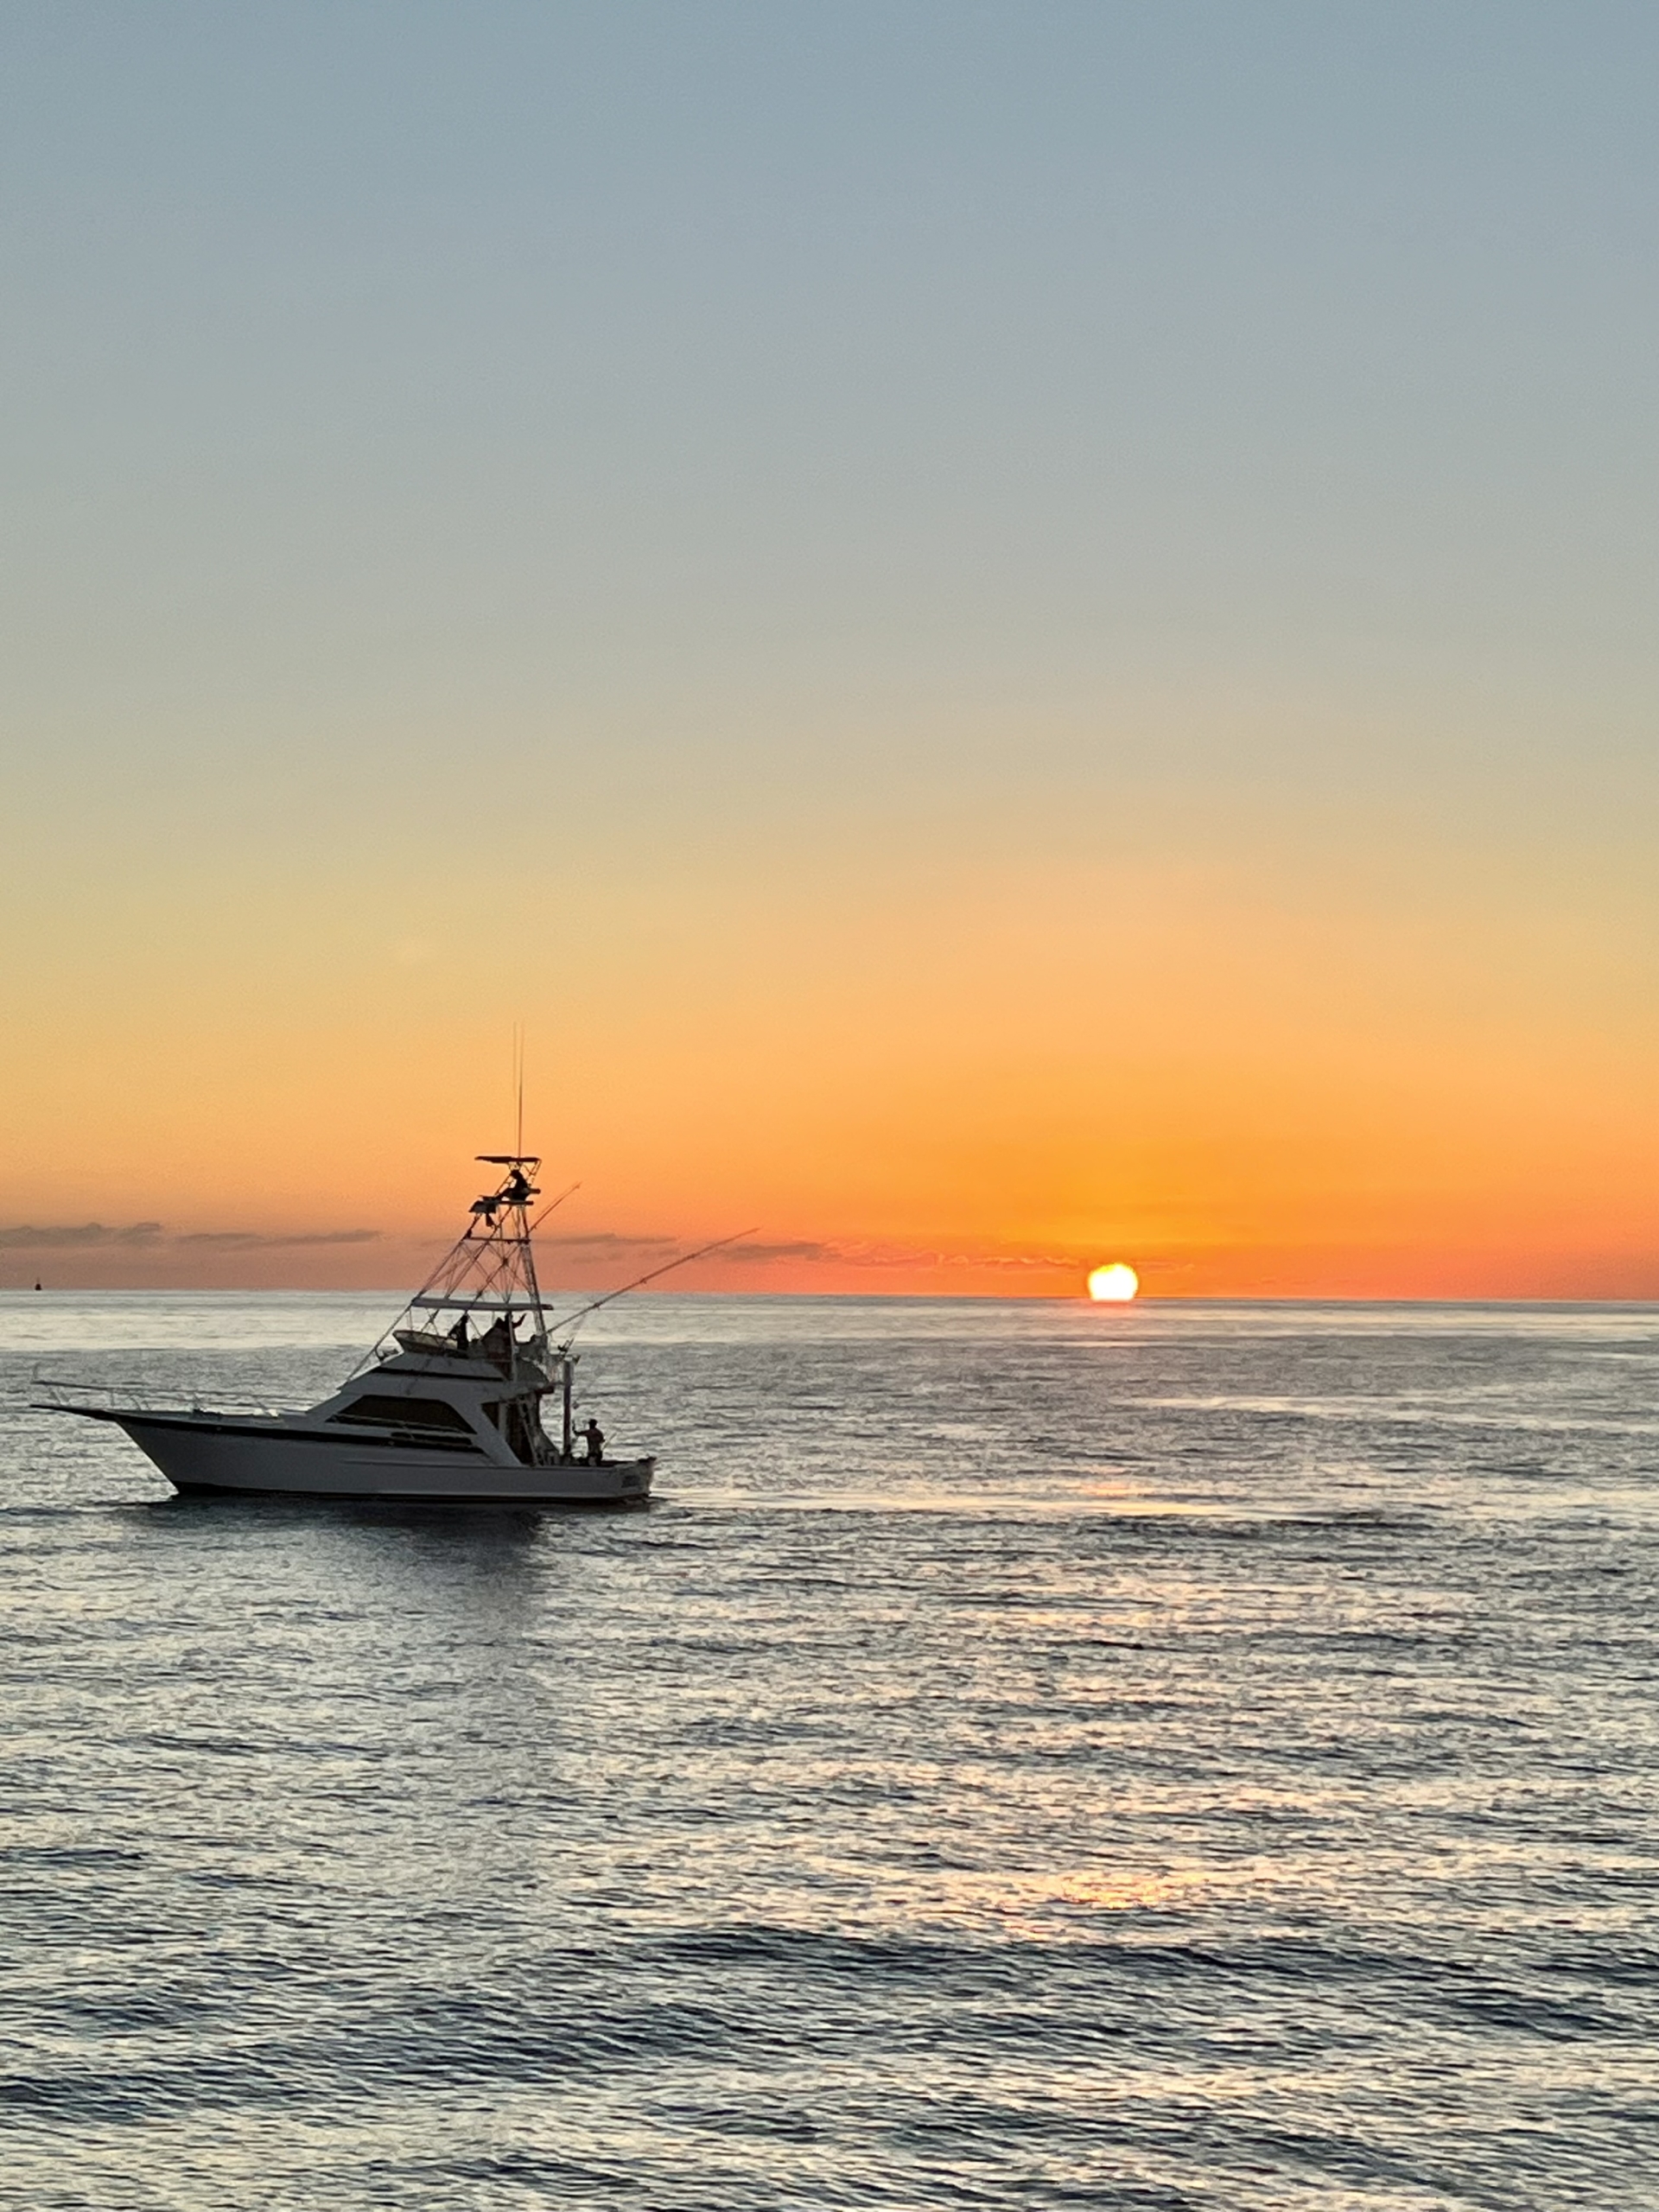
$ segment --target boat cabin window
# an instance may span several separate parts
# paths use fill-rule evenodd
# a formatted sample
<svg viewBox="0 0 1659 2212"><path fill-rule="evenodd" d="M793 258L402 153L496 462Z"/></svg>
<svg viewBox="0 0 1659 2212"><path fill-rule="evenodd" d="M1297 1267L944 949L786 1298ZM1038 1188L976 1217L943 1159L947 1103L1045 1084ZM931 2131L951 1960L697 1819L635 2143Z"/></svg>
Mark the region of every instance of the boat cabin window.
<svg viewBox="0 0 1659 2212"><path fill-rule="evenodd" d="M329 1418L334 1423L425 1427L471 1433L470 1424L455 1408L442 1401L428 1398L371 1395L361 1396Z"/></svg>

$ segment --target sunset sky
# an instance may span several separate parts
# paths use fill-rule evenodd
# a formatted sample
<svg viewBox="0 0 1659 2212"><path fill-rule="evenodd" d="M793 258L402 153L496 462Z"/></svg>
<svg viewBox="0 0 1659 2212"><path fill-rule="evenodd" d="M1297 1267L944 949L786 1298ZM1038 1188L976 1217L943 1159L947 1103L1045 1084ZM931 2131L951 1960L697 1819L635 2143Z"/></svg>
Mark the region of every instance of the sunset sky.
<svg viewBox="0 0 1659 2212"><path fill-rule="evenodd" d="M0 1283L399 1285L480 1188L470 1156L511 1141L512 1027L525 1031L530 1140L569 1201L549 1271L569 1283L619 1281L673 1245L756 1224L751 1245L683 1279L702 1287L1071 1294L1096 1261L1132 1261L1150 1294L1659 1297L1659 756L1655 506L1659 439L1659 12L1647 3L943 0L188 5L17 0L0 20L3 514Z"/></svg>

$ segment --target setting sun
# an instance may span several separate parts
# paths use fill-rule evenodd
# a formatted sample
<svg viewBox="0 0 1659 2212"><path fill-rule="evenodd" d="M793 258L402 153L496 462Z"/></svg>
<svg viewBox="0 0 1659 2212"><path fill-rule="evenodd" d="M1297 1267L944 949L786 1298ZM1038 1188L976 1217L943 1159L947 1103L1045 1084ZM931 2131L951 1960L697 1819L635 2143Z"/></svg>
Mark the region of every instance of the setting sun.
<svg viewBox="0 0 1659 2212"><path fill-rule="evenodd" d="M1088 1277L1088 1288L1090 1300L1100 1302L1126 1302L1135 1298L1139 1288L1139 1279L1135 1269L1123 1262L1114 1262L1096 1268Z"/></svg>

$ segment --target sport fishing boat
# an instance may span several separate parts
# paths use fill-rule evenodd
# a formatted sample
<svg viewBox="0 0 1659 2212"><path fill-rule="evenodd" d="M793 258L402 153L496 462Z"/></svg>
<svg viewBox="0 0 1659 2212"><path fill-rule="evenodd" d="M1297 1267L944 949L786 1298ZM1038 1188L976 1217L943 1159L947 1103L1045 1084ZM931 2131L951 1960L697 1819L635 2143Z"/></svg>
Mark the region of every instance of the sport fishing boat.
<svg viewBox="0 0 1659 2212"><path fill-rule="evenodd" d="M305 1411L246 1413L54 1402L54 1408L116 1424L181 1492L258 1493L450 1505L636 1504L647 1499L656 1463L652 1457L609 1458L596 1421L573 1433L573 1328L620 1292L610 1293L568 1317L556 1342L538 1285L532 1244L535 1156L480 1155L480 1162L505 1171L498 1187L473 1202L467 1230L394 1325L335 1395ZM557 1410L555 1433L543 1427L543 1404L551 1396Z"/></svg>

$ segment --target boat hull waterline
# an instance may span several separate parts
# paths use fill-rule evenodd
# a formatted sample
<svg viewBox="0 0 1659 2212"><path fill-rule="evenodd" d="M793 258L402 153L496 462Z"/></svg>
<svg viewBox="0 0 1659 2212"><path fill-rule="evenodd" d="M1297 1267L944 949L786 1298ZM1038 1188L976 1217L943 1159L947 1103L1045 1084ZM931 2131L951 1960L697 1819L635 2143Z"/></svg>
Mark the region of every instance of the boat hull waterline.
<svg viewBox="0 0 1659 2212"><path fill-rule="evenodd" d="M346 1500L489 1506L638 1504L648 1498L654 1459L531 1465L493 1463L464 1444L412 1445L302 1428L276 1420L230 1420L207 1413L148 1414L111 1408L86 1414L119 1427L181 1493L280 1495Z"/></svg>

